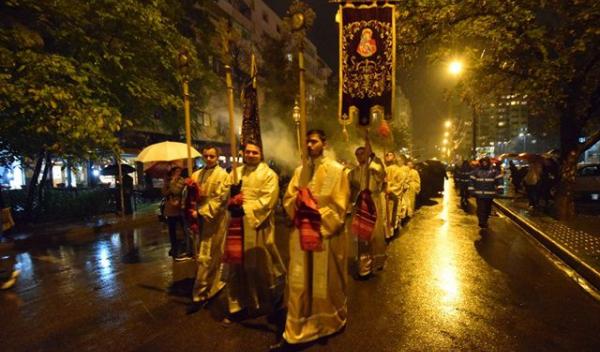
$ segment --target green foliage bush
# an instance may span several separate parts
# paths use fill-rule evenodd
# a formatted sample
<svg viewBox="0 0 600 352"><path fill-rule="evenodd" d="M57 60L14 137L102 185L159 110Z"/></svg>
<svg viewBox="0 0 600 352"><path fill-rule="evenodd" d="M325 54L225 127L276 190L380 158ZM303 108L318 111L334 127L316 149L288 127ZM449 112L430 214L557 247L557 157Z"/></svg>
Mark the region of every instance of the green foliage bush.
<svg viewBox="0 0 600 352"><path fill-rule="evenodd" d="M85 190L69 189L62 190L54 189L45 190L43 199L41 204L36 204L34 209L33 218L35 222L55 221L79 219L110 212L115 210L114 199L114 190L110 189L102 189L98 188ZM14 216L17 222L23 218L23 213L26 197L26 190L13 190L5 192L4 195L8 206L12 207Z"/></svg>

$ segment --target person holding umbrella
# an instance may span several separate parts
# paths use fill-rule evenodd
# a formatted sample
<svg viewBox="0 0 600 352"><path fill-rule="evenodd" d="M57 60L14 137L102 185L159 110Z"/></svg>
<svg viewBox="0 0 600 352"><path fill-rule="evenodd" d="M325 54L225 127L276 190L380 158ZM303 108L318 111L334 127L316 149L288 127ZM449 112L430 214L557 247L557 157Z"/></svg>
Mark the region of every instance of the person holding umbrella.
<svg viewBox="0 0 600 352"><path fill-rule="evenodd" d="M169 234L171 245L169 255L174 257L178 261L191 259L190 253L191 249L190 238L186 234L183 222L183 201L182 194L185 187L185 181L182 175L182 168L177 163L189 158L188 165L191 165L191 159L202 156L195 148L183 143L165 141L147 146L137 155L137 161L141 162L145 164L145 173L157 176L166 171L167 175L164 179L162 193L165 198L164 214L169 230ZM186 251L180 253L177 238L176 228L179 224L183 228L186 245Z"/></svg>
<svg viewBox="0 0 600 352"><path fill-rule="evenodd" d="M168 254L173 257L176 261L179 261L191 259L190 255L184 251L181 253L179 243L177 239L177 226L179 225L185 233L183 226L182 209L182 193L185 185L184 178L181 176L182 172L182 168L178 166L174 166L168 173L163 182L162 194L165 198L164 215L166 219L171 247Z"/></svg>

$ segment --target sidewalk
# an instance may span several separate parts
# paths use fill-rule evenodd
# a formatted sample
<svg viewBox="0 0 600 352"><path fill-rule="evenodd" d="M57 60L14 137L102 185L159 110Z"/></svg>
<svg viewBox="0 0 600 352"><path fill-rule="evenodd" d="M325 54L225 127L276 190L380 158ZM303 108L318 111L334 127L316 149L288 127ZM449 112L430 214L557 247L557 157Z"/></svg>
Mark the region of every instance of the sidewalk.
<svg viewBox="0 0 600 352"><path fill-rule="evenodd" d="M560 222L539 210L535 211L529 209L527 200L519 195L510 197L495 199L494 203L500 211L523 228L549 249L589 282L598 289L600 289L600 217L580 214L574 220L566 222Z"/></svg>
<svg viewBox="0 0 600 352"><path fill-rule="evenodd" d="M121 216L114 213L103 214L84 220L77 220L68 222L35 224L27 225L11 233L8 237L12 238L14 245L19 246L43 237L44 239L55 238L57 239L71 236L88 235L102 232L120 230L139 226L158 221L156 214L158 207L158 203L143 208L130 215Z"/></svg>

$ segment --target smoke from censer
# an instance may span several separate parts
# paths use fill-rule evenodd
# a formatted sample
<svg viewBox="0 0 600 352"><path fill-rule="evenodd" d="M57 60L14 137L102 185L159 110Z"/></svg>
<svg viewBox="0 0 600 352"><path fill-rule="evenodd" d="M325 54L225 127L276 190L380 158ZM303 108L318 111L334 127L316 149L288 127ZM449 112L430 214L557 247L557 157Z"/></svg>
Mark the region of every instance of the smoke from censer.
<svg viewBox="0 0 600 352"><path fill-rule="evenodd" d="M300 158L297 143L296 133L294 129L280 120L268 118L261 118L261 130L265 160L273 160L280 167L290 172L300 165Z"/></svg>

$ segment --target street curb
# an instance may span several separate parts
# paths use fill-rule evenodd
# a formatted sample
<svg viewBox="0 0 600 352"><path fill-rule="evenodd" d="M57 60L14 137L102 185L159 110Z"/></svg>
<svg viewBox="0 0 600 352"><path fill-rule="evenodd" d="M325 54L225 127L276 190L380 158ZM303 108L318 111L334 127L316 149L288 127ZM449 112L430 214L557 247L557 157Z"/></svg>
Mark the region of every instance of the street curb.
<svg viewBox="0 0 600 352"><path fill-rule="evenodd" d="M533 223L522 217L509 208L494 200L494 205L504 214L510 219L531 235L543 245L562 260L597 289L600 290L600 272L580 259L569 250L548 236Z"/></svg>

